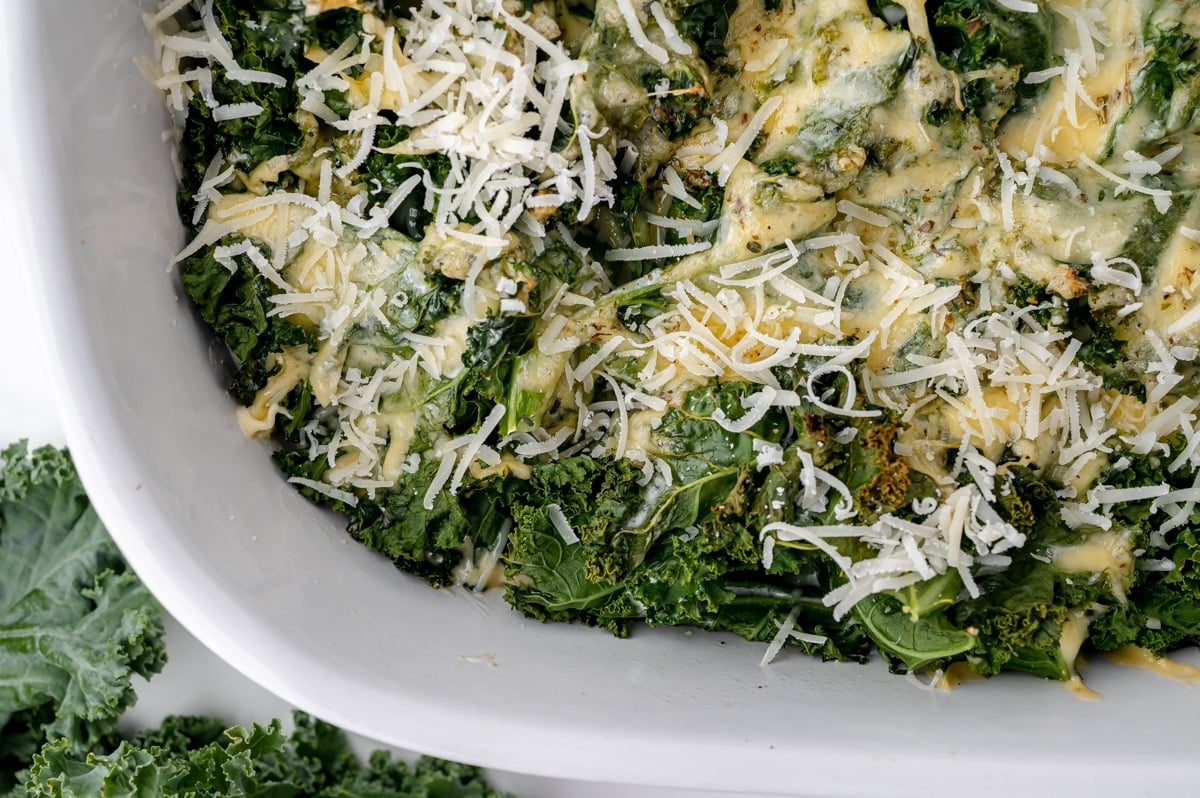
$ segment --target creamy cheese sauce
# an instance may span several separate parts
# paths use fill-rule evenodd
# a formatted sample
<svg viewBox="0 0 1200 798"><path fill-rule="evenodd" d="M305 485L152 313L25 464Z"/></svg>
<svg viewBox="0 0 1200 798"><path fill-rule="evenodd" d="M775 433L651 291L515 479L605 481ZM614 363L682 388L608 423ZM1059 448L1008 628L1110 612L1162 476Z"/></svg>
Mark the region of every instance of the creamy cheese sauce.
<svg viewBox="0 0 1200 798"><path fill-rule="evenodd" d="M1118 664L1145 670L1162 677L1183 683L1190 686L1200 680L1200 669L1193 666L1164 657L1156 656L1148 650L1135 646L1127 646L1105 653L1106 658Z"/></svg>
<svg viewBox="0 0 1200 798"><path fill-rule="evenodd" d="M1087 638L1088 627L1092 620L1091 614L1086 610L1076 610L1064 624L1060 644L1062 658L1068 665L1070 676L1066 683L1067 689L1077 697L1087 700L1099 700L1101 696L1086 686L1079 674L1077 666L1081 649Z"/></svg>
<svg viewBox="0 0 1200 798"><path fill-rule="evenodd" d="M1065 573L1103 574L1108 580L1114 595L1123 600L1126 594L1126 588L1134 561L1128 533L1108 531L1094 534L1082 543L1067 547L1051 548L1053 565Z"/></svg>

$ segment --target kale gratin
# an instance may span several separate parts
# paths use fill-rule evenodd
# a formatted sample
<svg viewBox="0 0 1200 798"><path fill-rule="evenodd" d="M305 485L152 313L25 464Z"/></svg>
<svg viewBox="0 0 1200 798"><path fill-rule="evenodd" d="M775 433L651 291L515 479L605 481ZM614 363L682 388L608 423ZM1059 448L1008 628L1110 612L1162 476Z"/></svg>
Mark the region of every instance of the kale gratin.
<svg viewBox="0 0 1200 798"><path fill-rule="evenodd" d="M274 439L286 478L311 500L347 514L352 536L435 585L502 588L511 605L535 619L592 623L624 636L636 622L722 629L766 644L765 664L786 646L834 660L863 660L876 649L895 670L934 679L1017 670L1074 683L1081 647L1162 666L1164 652L1200 641L1200 162L1200 1L1190 0L171 0L148 20L158 43L150 71L176 127L181 212L190 240L174 261L188 296L232 354L237 419L246 434Z"/></svg>

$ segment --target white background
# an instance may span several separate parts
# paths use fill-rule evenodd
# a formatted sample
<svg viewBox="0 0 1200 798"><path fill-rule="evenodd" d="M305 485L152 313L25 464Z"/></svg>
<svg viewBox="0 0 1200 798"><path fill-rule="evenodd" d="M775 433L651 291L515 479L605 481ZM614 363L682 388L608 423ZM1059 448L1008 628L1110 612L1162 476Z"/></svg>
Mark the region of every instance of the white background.
<svg viewBox="0 0 1200 798"><path fill-rule="evenodd" d="M64 441L48 379L39 325L31 303L23 268L36 268L36 264L14 263L5 217L4 199L0 198L0 301L0 409L0 447L24 437L33 443L62 445ZM167 620L168 665L161 675L138 685L139 701L125 716L126 731L157 725L166 714L201 714L218 716L232 724L265 723L275 717L290 718L291 707L238 673L207 649L169 616ZM492 771L488 774L494 786L517 793L520 798L629 798L701 796L716 798L730 795L576 782ZM378 746L365 739L353 739L354 747L361 755Z"/></svg>

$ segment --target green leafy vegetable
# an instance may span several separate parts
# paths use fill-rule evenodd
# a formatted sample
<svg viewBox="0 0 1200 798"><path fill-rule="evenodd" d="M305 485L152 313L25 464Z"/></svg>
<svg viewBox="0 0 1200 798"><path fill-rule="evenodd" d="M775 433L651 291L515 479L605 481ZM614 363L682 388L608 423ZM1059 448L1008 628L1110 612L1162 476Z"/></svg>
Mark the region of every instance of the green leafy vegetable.
<svg viewBox="0 0 1200 798"><path fill-rule="evenodd" d="M404 474L393 489L380 495L378 501L358 502L353 506L307 487L302 487L301 492L313 501L349 515L348 531L357 539L390 559L400 568L427 578L435 585L451 584L453 570L461 562L463 539L470 536L477 544L487 546L493 543L503 521L489 494L473 485L455 495L443 490L436 493L429 508L425 508L425 497L438 466L437 461L425 460L413 474ZM323 461L309 461L304 451L280 452L275 457L287 475L318 480L327 466Z"/></svg>
<svg viewBox="0 0 1200 798"><path fill-rule="evenodd" d="M441 153L426 155L396 155L374 151L361 168L359 180L367 189L371 198L382 203L403 184L415 176L427 175L435 187L442 187L449 173L451 161ZM413 188L392 215L391 221L394 228L414 239L423 239L425 229L433 217L425 207L426 191L423 180ZM377 136L376 145L381 149L391 147L407 139L410 131L405 126L386 126Z"/></svg>
<svg viewBox="0 0 1200 798"><path fill-rule="evenodd" d="M1022 81L1027 73L1050 67L1053 38L1052 11L1042 7L1033 14L1010 10L991 0L945 0L928 4L933 42L941 65L962 75L975 74L963 87L961 100L982 119L994 122L1004 115L1019 98L1034 97L1043 87L1039 84L1032 85Z"/></svg>
<svg viewBox="0 0 1200 798"><path fill-rule="evenodd" d="M286 347L302 347L315 350L315 337L310 330L276 316L268 317L269 298L277 289L251 265L245 255L237 256L235 270L231 271L215 259L213 252L187 258L181 266L181 280L184 288L195 304L201 317L224 342L236 360L230 391L240 402L248 404L274 371L268 364L268 357Z"/></svg>
<svg viewBox="0 0 1200 798"><path fill-rule="evenodd" d="M423 756L412 766L382 751L374 752L367 766L360 766L349 748L344 734L336 728L297 711L294 732L285 736L277 719L266 726L228 727L212 718L168 717L160 728L124 741L110 753L79 755L63 740L49 744L35 757L28 782L15 798L94 798L124 796L131 798L183 798L187 796L240 796L258 798L505 798L505 794L490 788L477 768Z"/></svg>
<svg viewBox="0 0 1200 798"><path fill-rule="evenodd" d="M116 722L135 699L130 677L156 674L165 662L161 609L122 559L90 505L67 453L47 446L31 452L20 442L0 453L0 795L16 798L171 798L175 796L214 796L344 798L504 798L488 786L477 768L424 757L411 766L381 751L372 755L366 768L358 765L341 730L297 712L294 732L282 735L279 721L246 729L205 717L170 717L159 728L122 740Z"/></svg>
<svg viewBox="0 0 1200 798"><path fill-rule="evenodd" d="M0 793L12 785L15 774L48 739L65 738L59 747L74 756L113 742L119 716L134 700L131 676L148 676L160 670L165 661L161 612L155 600L125 564L89 503L67 453L46 446L30 452L24 442L7 447L0 456Z"/></svg>
<svg viewBox="0 0 1200 798"><path fill-rule="evenodd" d="M726 39L728 34L729 18L736 6L736 0L679 0L676 4L681 10L677 28L681 34L690 38L698 44L701 56L711 69L718 69L727 58Z"/></svg>

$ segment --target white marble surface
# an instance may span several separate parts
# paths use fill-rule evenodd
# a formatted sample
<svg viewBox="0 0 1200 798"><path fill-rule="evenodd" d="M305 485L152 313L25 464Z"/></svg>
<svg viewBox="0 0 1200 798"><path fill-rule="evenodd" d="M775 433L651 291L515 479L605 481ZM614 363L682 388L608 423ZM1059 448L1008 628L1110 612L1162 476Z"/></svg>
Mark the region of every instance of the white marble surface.
<svg viewBox="0 0 1200 798"><path fill-rule="evenodd" d="M124 718L129 730L157 724L166 714L203 714L219 716L232 723L266 722L275 717L287 717L292 710L286 703L241 675L202 645L173 619L168 618L167 643L170 660L162 674L138 686L139 702ZM63 444L63 436L47 378L38 320L34 316L21 268L9 258L0 259L0 375L0 446L24 437L35 443ZM731 794L669 790L553 779L494 771L490 773L493 784L525 798L700 798L732 798ZM12 253L5 218L4 197L0 194L0 252ZM369 739L356 738L353 745L362 755L376 746Z"/></svg>

